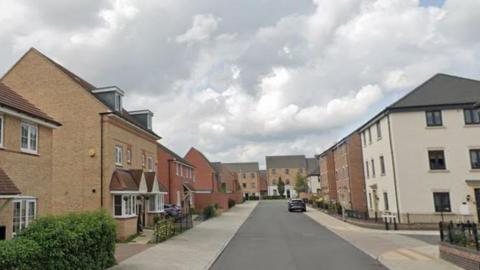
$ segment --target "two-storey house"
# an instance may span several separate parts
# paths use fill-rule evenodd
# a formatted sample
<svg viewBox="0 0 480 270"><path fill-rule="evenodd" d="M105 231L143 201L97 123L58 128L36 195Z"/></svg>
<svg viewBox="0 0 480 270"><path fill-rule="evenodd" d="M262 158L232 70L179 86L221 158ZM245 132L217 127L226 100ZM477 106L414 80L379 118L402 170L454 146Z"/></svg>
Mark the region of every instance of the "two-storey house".
<svg viewBox="0 0 480 270"><path fill-rule="evenodd" d="M477 105L480 100L480 81L443 74L437 74L391 105L384 109L360 128L363 146L363 154L369 210L371 214L391 213L397 215L401 223L417 222L422 223L437 222L441 220L454 220L469 219L478 215L480 207L480 112Z"/></svg>
<svg viewBox="0 0 480 270"><path fill-rule="evenodd" d="M194 183L196 178L195 173L195 168L191 163L163 145L159 143L157 145L157 158L158 162L157 167L157 175L160 182L168 190L168 194L165 199L169 204L175 204L180 207L186 212L192 207L194 207Z"/></svg>
<svg viewBox="0 0 480 270"><path fill-rule="evenodd" d="M2 83L0 83L0 240L9 239L23 229L37 217L52 213L52 195L49 191L53 185L52 168L52 136L53 130L58 128L60 124L17 93Z"/></svg>
<svg viewBox="0 0 480 270"><path fill-rule="evenodd" d="M5 74L1 81L12 88L40 109L63 124L62 128L55 130L52 135L53 145L52 160L53 164L52 177L53 181L49 188L51 194L51 214L57 214L75 211L89 211L103 208L111 212L118 223L117 235L119 239L124 239L148 225L150 215L156 215L162 211L164 191L154 174L157 152L156 141L161 138L152 131L152 114L149 110L127 111L122 104L125 91L115 86L97 87L81 78L50 58L32 48Z"/></svg>
<svg viewBox="0 0 480 270"><path fill-rule="evenodd" d="M213 162L212 165L215 169L215 173L217 180L218 183L220 184L219 189L220 192L229 193L234 193L238 191L239 185L237 174L229 169L224 163L218 162Z"/></svg>
<svg viewBox="0 0 480 270"><path fill-rule="evenodd" d="M279 195L278 190L278 183L280 179L284 182L285 186L285 194L286 198L297 197L298 195L294 188L296 183L297 175L304 177L306 177L307 171L306 159L304 155L286 155L284 156L266 156L266 164L268 184L268 195Z"/></svg>

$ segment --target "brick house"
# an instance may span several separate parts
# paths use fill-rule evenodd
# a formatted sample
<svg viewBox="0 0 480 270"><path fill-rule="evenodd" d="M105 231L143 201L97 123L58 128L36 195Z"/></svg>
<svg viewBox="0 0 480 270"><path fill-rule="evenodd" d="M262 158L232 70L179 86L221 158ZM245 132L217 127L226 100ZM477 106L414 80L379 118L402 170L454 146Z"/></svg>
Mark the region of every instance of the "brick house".
<svg viewBox="0 0 480 270"><path fill-rule="evenodd" d="M164 194L160 188L149 191L147 183L150 176L143 172L154 172L157 153L156 141L161 138L152 131L152 114L149 110L130 111L124 110L122 100L125 92L116 86L104 87L96 87L36 50L32 48L3 76L2 81L50 116L62 123L63 127L53 132L52 173L52 185L48 188L51 195L50 213L55 214L80 211L89 211L103 208L111 212L118 224L117 237L122 240L137 232L138 228L149 225L149 216L157 214L162 211ZM115 181L120 181L121 190L119 187ZM154 185L160 187L160 182ZM154 174L153 179L158 182Z"/></svg>
<svg viewBox="0 0 480 270"><path fill-rule="evenodd" d="M335 166L333 152L331 147L321 154L319 155L320 177L320 187L321 191L320 195L321 195L325 202L337 202L337 191L335 173Z"/></svg>
<svg viewBox="0 0 480 270"><path fill-rule="evenodd" d="M335 145L332 150L334 162L337 193L337 199L344 209L366 213L367 209L367 204L365 192L365 180L363 172L363 165L362 148L360 136L357 132L353 132Z"/></svg>
<svg viewBox="0 0 480 270"><path fill-rule="evenodd" d="M52 170L52 132L61 125L4 84L0 83L0 240L9 239L24 228L36 217L51 214L51 194L48 189L53 185Z"/></svg>
<svg viewBox="0 0 480 270"><path fill-rule="evenodd" d="M213 162L212 165L215 168L217 181L220 185L219 191L227 193L234 193L238 191L239 187L239 183L237 174L233 171L230 170L224 163L218 162Z"/></svg>
<svg viewBox="0 0 480 270"><path fill-rule="evenodd" d="M260 187L259 192L260 190L260 197L263 198L263 197L268 195L268 188L267 171L265 170L260 170L259 173L259 177Z"/></svg>
<svg viewBox="0 0 480 270"><path fill-rule="evenodd" d="M238 163L224 163L224 165L237 174L237 176L240 186L242 192L244 197L253 196L260 196L260 185L259 164L256 162L240 162Z"/></svg>
<svg viewBox="0 0 480 270"><path fill-rule="evenodd" d="M308 193L311 194L320 195L321 191L321 188L319 179L320 175L319 164L319 160L316 158L307 158L307 180L306 178L308 189Z"/></svg>
<svg viewBox="0 0 480 270"><path fill-rule="evenodd" d="M193 207L194 201L193 197L194 195L194 188L193 188L196 177L196 172L195 168L191 163L163 145L159 143L157 145L157 161L158 159L157 169L159 181L167 188L169 194L167 195L165 199L168 203L177 205L186 211L191 207Z"/></svg>
<svg viewBox="0 0 480 270"><path fill-rule="evenodd" d="M267 156L266 161L268 184L268 195L278 195L277 185L280 178L285 184L285 193L284 195L288 198L293 197L297 197L296 191L294 189L297 175L301 176L306 177L306 172L307 168L306 159L304 155L288 155L284 156Z"/></svg>

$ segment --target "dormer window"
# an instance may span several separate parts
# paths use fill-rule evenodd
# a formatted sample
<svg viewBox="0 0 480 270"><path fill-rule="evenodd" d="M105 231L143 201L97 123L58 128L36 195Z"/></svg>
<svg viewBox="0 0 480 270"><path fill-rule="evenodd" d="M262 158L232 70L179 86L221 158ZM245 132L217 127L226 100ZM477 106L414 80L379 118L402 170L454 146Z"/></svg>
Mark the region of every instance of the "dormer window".
<svg viewBox="0 0 480 270"><path fill-rule="evenodd" d="M124 95L124 91L121 89L115 86L112 86L108 87L98 88L91 91L99 100L107 106L113 111L121 112L123 107L122 100L122 99Z"/></svg>
<svg viewBox="0 0 480 270"><path fill-rule="evenodd" d="M120 112L122 109L122 96L120 94L116 93L115 94L115 111L116 111Z"/></svg>
<svg viewBox="0 0 480 270"><path fill-rule="evenodd" d="M139 124L144 128L150 130L152 130L152 118L154 114L149 110L139 110L137 111L130 111L128 112L130 116L132 116L136 121Z"/></svg>

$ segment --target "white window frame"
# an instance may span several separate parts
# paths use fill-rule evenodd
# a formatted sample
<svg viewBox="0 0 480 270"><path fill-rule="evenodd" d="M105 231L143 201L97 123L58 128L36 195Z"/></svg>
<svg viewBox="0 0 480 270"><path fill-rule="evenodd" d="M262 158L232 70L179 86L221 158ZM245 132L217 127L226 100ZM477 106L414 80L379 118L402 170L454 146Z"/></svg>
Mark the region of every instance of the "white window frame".
<svg viewBox="0 0 480 270"><path fill-rule="evenodd" d="M142 157L142 168L145 168L146 164L146 156L143 152Z"/></svg>
<svg viewBox="0 0 480 270"><path fill-rule="evenodd" d="M150 172L152 172L154 167L153 162L153 158L151 157L147 157L147 170Z"/></svg>
<svg viewBox="0 0 480 270"><path fill-rule="evenodd" d="M135 217L137 216L136 209L136 194L114 194L112 197L112 213L115 218L128 218ZM121 215L116 215L115 210L115 197L120 195L121 199ZM124 199L127 198L127 200Z"/></svg>
<svg viewBox="0 0 480 270"><path fill-rule="evenodd" d="M179 164L178 163L174 164L176 165L176 175L179 176Z"/></svg>
<svg viewBox="0 0 480 270"><path fill-rule="evenodd" d="M37 154L38 152L38 148L39 132L38 125L22 121L21 123L20 134L20 147L22 152ZM23 128L27 128L27 148L22 147ZM32 148L31 142L32 130L36 130L35 145L35 149Z"/></svg>
<svg viewBox="0 0 480 270"><path fill-rule="evenodd" d="M35 198L30 198L28 199L17 199L13 200L13 210L12 227L12 231L14 230L15 226L15 204L20 203L19 224L19 228L18 232L13 232L13 235L15 235L19 232L20 232L24 229L36 218L37 214L37 202ZM30 203L33 203L34 204L33 217L30 217L29 213L30 207ZM25 210L25 214L23 218L22 216L22 208L26 209Z"/></svg>
<svg viewBox="0 0 480 270"><path fill-rule="evenodd" d="M120 145L115 145L115 165L119 166L123 166L123 147Z"/></svg>
<svg viewBox="0 0 480 270"><path fill-rule="evenodd" d="M4 146L4 135L5 123L3 114L0 114L0 148L3 148Z"/></svg>
<svg viewBox="0 0 480 270"><path fill-rule="evenodd" d="M148 212L151 213L159 213L164 212L164 194L158 193L150 196L148 205Z"/></svg>
<svg viewBox="0 0 480 270"><path fill-rule="evenodd" d="M127 163L130 164L132 163L132 150L129 148L127 148Z"/></svg>

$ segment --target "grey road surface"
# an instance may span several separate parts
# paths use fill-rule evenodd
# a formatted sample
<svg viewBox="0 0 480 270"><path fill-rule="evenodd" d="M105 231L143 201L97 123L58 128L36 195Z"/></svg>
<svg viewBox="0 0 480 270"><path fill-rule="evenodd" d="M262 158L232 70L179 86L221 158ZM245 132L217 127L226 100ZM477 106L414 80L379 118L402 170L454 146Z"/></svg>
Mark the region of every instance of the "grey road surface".
<svg viewBox="0 0 480 270"><path fill-rule="evenodd" d="M351 270L380 270L388 269L375 260L302 213L288 213L286 201L262 201L243 225L211 268L213 270L243 270L247 269L276 270L286 269L290 270L299 269Z"/></svg>

